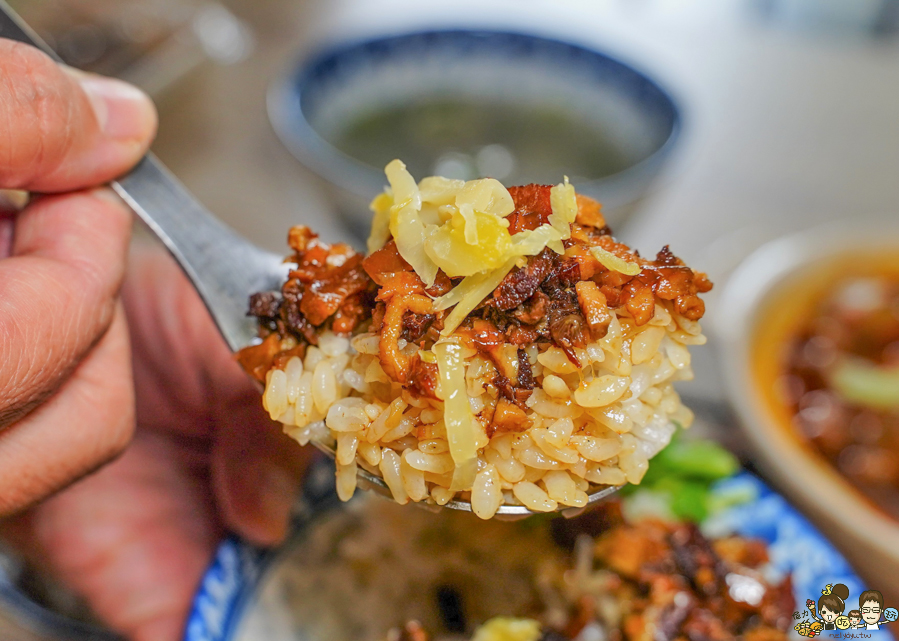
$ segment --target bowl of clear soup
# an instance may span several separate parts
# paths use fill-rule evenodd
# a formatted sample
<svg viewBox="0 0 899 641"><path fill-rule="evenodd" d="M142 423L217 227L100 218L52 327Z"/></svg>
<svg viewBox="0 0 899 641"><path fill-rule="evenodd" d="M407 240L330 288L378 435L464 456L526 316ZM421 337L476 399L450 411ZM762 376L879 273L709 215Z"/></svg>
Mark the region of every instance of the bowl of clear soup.
<svg viewBox="0 0 899 641"><path fill-rule="evenodd" d="M340 213L361 236L370 226L369 200L383 188L382 168L393 158L403 158L413 175L438 175L466 180L489 175L507 184L554 183L563 173L584 194L602 201L607 222L615 229L640 202L675 144L681 119L673 99L649 76L605 54L581 46L527 34L491 31L448 30L402 34L337 45L307 57L273 85L269 97L269 113L276 132L294 156L321 178Z"/></svg>

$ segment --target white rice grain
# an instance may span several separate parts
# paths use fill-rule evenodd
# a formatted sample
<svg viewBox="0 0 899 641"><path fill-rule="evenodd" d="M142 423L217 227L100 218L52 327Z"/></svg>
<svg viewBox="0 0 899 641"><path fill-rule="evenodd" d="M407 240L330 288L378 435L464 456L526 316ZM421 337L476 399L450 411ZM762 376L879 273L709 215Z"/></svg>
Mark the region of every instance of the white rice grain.
<svg viewBox="0 0 899 641"><path fill-rule="evenodd" d="M567 385L561 377L552 374L544 377L543 382L543 390L551 397L558 399L566 399L570 397L571 393Z"/></svg>
<svg viewBox="0 0 899 641"><path fill-rule="evenodd" d="M503 502L503 496L499 476L495 467L488 464L477 474L471 491L471 501L472 511L481 519L489 519L493 517Z"/></svg>
<svg viewBox="0 0 899 641"><path fill-rule="evenodd" d="M562 349L553 346L538 355L537 359L539 363L551 371L558 374L567 374L577 372L578 368L571 361Z"/></svg>
<svg viewBox="0 0 899 641"><path fill-rule="evenodd" d="M622 470L616 467L606 466L598 466L588 470L584 478L591 482L600 485L607 485L618 486L623 485L627 482L627 478Z"/></svg>
<svg viewBox="0 0 899 641"><path fill-rule="evenodd" d="M417 450L413 450L405 457L409 465L416 469L437 474L447 474L453 471L455 467L452 457L448 452L437 454L428 454Z"/></svg>
<svg viewBox="0 0 899 641"><path fill-rule="evenodd" d="M400 467L400 456L393 450L386 447L382 449L382 456L379 468L381 475L389 489L395 501L400 504L404 505L409 501L409 497L403 485Z"/></svg>
<svg viewBox="0 0 899 641"><path fill-rule="evenodd" d="M431 496L436 504L441 506L445 505L454 498L455 492L450 490L446 487L442 487L438 485L434 485L431 490Z"/></svg>
<svg viewBox="0 0 899 641"><path fill-rule="evenodd" d="M549 497L546 492L534 483L525 481L514 484L512 491L515 497L525 506L529 509L536 512L548 512L555 511L558 507L557 502Z"/></svg>
<svg viewBox="0 0 899 641"><path fill-rule="evenodd" d="M304 370L312 372L315 368L325 357L319 348L315 346L309 346L306 351L304 362Z"/></svg>
<svg viewBox="0 0 899 641"><path fill-rule="evenodd" d="M351 341L351 345L355 351L361 354L378 355L380 346L380 336L376 334L361 334L354 337Z"/></svg>
<svg viewBox="0 0 899 641"><path fill-rule="evenodd" d="M326 423L328 428L336 432L356 432L361 430L367 426L369 422L368 417L364 410L364 400L356 398L346 398L339 401L332 405L328 411L326 418Z"/></svg>
<svg viewBox="0 0 899 641"><path fill-rule="evenodd" d="M514 483L523 480L525 475L525 467L523 463L514 457L503 458L496 448L492 445L485 450L485 458L488 463L493 465L502 478L511 483Z"/></svg>
<svg viewBox="0 0 899 641"><path fill-rule="evenodd" d="M574 507L584 507L587 503L587 496L584 492L579 490L568 472L564 471L551 471L546 473L541 481L546 489L548 497L562 504Z"/></svg>
<svg viewBox="0 0 899 641"><path fill-rule="evenodd" d="M381 460L381 449L379 445L375 443L370 443L366 441L358 442L357 451L360 457L368 464L375 467L379 465Z"/></svg>
<svg viewBox="0 0 899 641"><path fill-rule="evenodd" d="M681 370L689 367L691 360L690 352L684 345L666 336L664 340L661 344L662 348L671 364L675 369Z"/></svg>
<svg viewBox="0 0 899 641"><path fill-rule="evenodd" d="M602 439L587 435L580 435L571 438L571 443L577 450L579 454L590 461L599 462L605 461L619 454L622 450L622 446L619 439Z"/></svg>
<svg viewBox="0 0 899 641"><path fill-rule="evenodd" d="M587 382L582 383L574 392L574 399L580 406L595 408L607 406L622 396L630 385L630 379L624 376L604 375Z"/></svg>
<svg viewBox="0 0 899 641"><path fill-rule="evenodd" d="M336 467L336 487L338 496L341 501L349 501L352 497L355 491L356 485L357 466L354 460L345 465L338 463Z"/></svg>
<svg viewBox="0 0 899 641"><path fill-rule="evenodd" d="M441 438L433 438L419 441L418 448L420 451L426 454L440 454L448 452L449 448L447 441Z"/></svg>
<svg viewBox="0 0 899 641"><path fill-rule="evenodd" d="M285 372L287 379L287 390L288 402L295 405L300 391L300 380L304 370L302 360L297 356L290 358L285 368Z"/></svg>
<svg viewBox="0 0 899 641"><path fill-rule="evenodd" d="M325 332L319 336L319 348L327 357L333 357L347 353L350 344L348 340L342 336L338 336L330 332Z"/></svg>
<svg viewBox="0 0 899 641"><path fill-rule="evenodd" d="M336 460L338 464L345 465L349 465L356 457L356 453L359 442L358 434L353 432L345 432L336 434Z"/></svg>
<svg viewBox="0 0 899 641"><path fill-rule="evenodd" d="M270 372L265 392L263 396L263 406L269 413L273 420L278 420L284 413L288 406L287 383L287 377L285 372L279 369L275 369Z"/></svg>
<svg viewBox="0 0 899 641"><path fill-rule="evenodd" d="M306 371L300 376L299 389L295 406L295 421L298 426L304 426L310 422L313 411L312 383L313 377L312 372Z"/></svg>
<svg viewBox="0 0 899 641"><path fill-rule="evenodd" d="M515 438L515 434L507 433L505 434L495 435L491 441L491 445L499 454L504 459L509 459L512 455L512 444Z"/></svg>
<svg viewBox="0 0 899 641"><path fill-rule="evenodd" d="M407 454L415 451L411 449L406 449L401 457L400 464L400 470L403 488L410 499L417 502L424 500L429 496L429 492L425 480L423 472L412 467L407 460Z"/></svg>
<svg viewBox="0 0 899 641"><path fill-rule="evenodd" d="M649 326L633 338L631 345L631 362L636 365L648 361L657 352L662 341L666 334L664 327Z"/></svg>
<svg viewBox="0 0 899 641"><path fill-rule="evenodd" d="M558 447L552 442L552 438L549 431L545 428L537 428L530 431L531 437L535 443L546 456L555 461L570 464L576 463L579 458L579 455L576 450L566 447L562 448Z"/></svg>
<svg viewBox="0 0 899 641"><path fill-rule="evenodd" d="M314 406L321 412L327 412L332 403L337 399L337 383L334 371L330 365L326 360L321 360L316 365L313 371L312 393Z"/></svg>

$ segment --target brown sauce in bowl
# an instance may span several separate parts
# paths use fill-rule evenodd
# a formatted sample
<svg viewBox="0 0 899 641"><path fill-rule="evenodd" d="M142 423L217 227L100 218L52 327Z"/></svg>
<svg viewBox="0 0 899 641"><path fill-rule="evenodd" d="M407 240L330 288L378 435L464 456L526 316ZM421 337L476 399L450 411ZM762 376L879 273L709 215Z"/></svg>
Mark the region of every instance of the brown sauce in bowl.
<svg viewBox="0 0 899 641"><path fill-rule="evenodd" d="M764 395L783 426L808 449L824 459L876 507L899 521L899 259L895 256L850 256L835 258L786 282L761 312L753 345L754 373Z"/></svg>

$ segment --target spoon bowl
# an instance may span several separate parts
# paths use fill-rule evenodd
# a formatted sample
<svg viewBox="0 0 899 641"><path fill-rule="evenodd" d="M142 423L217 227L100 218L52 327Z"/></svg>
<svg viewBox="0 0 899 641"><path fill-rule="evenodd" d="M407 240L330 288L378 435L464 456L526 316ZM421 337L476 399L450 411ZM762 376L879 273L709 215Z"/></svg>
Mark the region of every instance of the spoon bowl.
<svg viewBox="0 0 899 641"><path fill-rule="evenodd" d="M158 160L148 155L131 173L112 184L114 190L154 232L177 260L200 295L231 350L236 351L257 339L255 322L246 315L248 298L253 292L278 290L287 278L289 267L281 257L261 249L226 226L200 204L187 190ZM392 493L382 478L359 467L356 473L360 486L390 498ZM514 518L535 514L523 505L503 504L496 514ZM603 486L588 494L588 504L602 500L619 490L618 486ZM472 512L470 501L453 500L442 507ZM333 460L336 456L335 448L314 439L312 444ZM583 508L562 508L563 513L573 513Z"/></svg>
<svg viewBox="0 0 899 641"><path fill-rule="evenodd" d="M288 277L289 267L281 257L258 247L224 224L195 199L185 186L152 154L148 154L126 175L111 183L111 187L163 243L179 264L201 297L230 349L235 352L257 340L256 323L247 314L249 296L255 292L277 290ZM0 35L37 47L58 61L58 57L21 19L10 7L0 0ZM362 486L384 495L392 496L383 479L360 468L357 473ZM502 505L497 513L514 517L533 514L528 508L518 505ZM590 503L600 500L617 491L617 486L597 488L588 498ZM443 506L457 510L472 511L471 503L454 499ZM332 459L336 458L336 451L328 445L312 441L314 445Z"/></svg>
<svg viewBox="0 0 899 641"><path fill-rule="evenodd" d="M256 324L247 314L248 297L254 292L278 290L287 278L289 267L281 257L261 249L226 226L200 204L188 191L157 159L148 154L130 173L112 184L114 190L154 232L177 260L200 295L231 350L236 351L257 340ZM360 486L388 497L392 495L384 479L361 468L356 471ZM496 513L512 517L535 514L523 505L503 504ZM604 499L617 491L619 486L601 486L588 494L588 504ZM442 507L472 512L470 501L452 500ZM336 457L335 448L314 440L312 444L332 459ZM583 508L562 508L562 512L571 513Z"/></svg>

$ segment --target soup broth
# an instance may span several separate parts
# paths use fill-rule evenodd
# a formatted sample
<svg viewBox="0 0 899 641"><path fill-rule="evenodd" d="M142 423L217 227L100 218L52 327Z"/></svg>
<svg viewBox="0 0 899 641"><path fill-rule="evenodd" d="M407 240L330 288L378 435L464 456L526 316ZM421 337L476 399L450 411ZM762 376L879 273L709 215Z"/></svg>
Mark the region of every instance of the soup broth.
<svg viewBox="0 0 899 641"><path fill-rule="evenodd" d="M574 113L558 108L524 105L508 102L474 102L447 98L413 102L369 113L350 122L329 141L349 156L378 169L396 157L402 157L413 175L439 175L466 180L486 176L517 184L554 182L561 175L568 175L572 181L597 179L620 172L640 159L629 153L596 123Z"/></svg>

